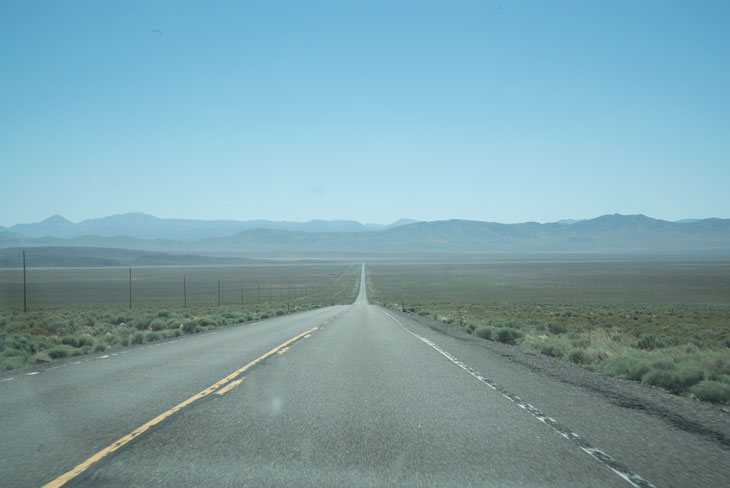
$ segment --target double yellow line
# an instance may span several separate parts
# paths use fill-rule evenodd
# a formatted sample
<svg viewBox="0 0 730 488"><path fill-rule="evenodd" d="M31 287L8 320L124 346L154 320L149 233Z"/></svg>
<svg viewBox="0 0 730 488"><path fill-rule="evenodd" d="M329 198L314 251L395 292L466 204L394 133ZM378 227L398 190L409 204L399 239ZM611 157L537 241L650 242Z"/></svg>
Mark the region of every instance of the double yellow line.
<svg viewBox="0 0 730 488"><path fill-rule="evenodd" d="M242 383L245 377L238 378L242 373L261 361L285 348L302 337L307 337L319 327L313 327L281 344L212 385L161 414L96 453L72 469L46 484L41 488L58 488L85 471L94 464L106 456L116 451L164 420L197 400L212 394L223 395Z"/></svg>

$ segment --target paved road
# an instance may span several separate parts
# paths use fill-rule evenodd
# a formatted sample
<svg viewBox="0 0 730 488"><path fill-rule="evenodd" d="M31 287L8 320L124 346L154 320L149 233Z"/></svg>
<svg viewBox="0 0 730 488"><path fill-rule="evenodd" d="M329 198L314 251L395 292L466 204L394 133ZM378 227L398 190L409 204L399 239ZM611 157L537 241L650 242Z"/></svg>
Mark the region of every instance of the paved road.
<svg viewBox="0 0 730 488"><path fill-rule="evenodd" d="M484 350L478 343L444 335L398 314L368 304L364 285L353 306L332 307L186 338L109 357L90 360L0 382L0 478L3 486L41 486L82 465L65 486L424 486L725 486L730 478L730 453L725 445L676 429L647 413L615 406L597 394L532 372ZM97 462L82 463L100 451ZM138 435L124 437L141 427Z"/></svg>

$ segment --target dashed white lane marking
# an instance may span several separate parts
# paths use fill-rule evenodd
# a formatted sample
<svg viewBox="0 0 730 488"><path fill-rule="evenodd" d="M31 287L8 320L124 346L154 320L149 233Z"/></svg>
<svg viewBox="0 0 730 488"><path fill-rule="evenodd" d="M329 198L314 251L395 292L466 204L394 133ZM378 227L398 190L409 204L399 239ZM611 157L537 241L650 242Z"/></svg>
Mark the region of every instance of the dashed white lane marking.
<svg viewBox="0 0 730 488"><path fill-rule="evenodd" d="M641 488L656 488L651 483L631 471L625 466L603 451L592 446L589 442L554 419L544 414L535 407L505 389L492 380L483 376L477 371L464 363L429 340L415 333L403 325L399 320L383 310L387 316L408 332L428 345L475 378L492 389L500 393L504 397L531 414L540 421L550 427L561 436L576 443L581 450L600 462L634 487Z"/></svg>
<svg viewBox="0 0 730 488"><path fill-rule="evenodd" d="M68 367L74 365L78 365L89 362L114 357L119 355L126 354L131 351L121 351L97 357L84 359L80 361L76 361L56 366L47 367L46 371L49 371ZM180 339L175 339L177 340L160 342L153 345L145 346L148 348L180 342ZM26 373L21 376L31 376L40 374L39 370L33 372ZM19 377L9 377L7 378L0 379L0 382L10 381Z"/></svg>

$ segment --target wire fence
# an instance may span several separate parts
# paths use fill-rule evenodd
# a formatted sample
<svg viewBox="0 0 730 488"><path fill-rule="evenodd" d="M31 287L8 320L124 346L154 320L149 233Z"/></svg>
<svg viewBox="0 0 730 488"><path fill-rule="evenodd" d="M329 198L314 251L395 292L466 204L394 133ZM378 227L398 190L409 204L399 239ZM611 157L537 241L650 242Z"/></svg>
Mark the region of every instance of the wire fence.
<svg viewBox="0 0 730 488"><path fill-rule="evenodd" d="M149 308L159 306L180 308L293 302L306 299L326 302L342 291L338 284L353 272L355 265L332 265L213 266L209 267L71 268L27 268L27 310L52 308L104 306L129 307L131 289L131 307ZM0 309L23 310L23 269L0 269Z"/></svg>

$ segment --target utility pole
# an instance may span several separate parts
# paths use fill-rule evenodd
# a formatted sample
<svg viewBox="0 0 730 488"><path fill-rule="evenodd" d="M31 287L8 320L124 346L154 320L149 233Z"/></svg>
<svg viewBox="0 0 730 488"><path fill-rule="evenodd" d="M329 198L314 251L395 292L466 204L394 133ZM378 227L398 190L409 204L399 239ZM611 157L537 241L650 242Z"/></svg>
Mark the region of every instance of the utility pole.
<svg viewBox="0 0 730 488"><path fill-rule="evenodd" d="M132 307L132 269L130 266L129 271L129 287L128 285L129 291L129 308L131 311Z"/></svg>
<svg viewBox="0 0 730 488"><path fill-rule="evenodd" d="M184 274L183 279L184 298L184 307L185 309L187 305L186 292L186 277Z"/></svg>
<svg viewBox="0 0 730 488"><path fill-rule="evenodd" d="M24 313L27 313L27 289L26 272L26 268L25 253L23 250L22 254L23 268L23 287L24 309Z"/></svg>
<svg viewBox="0 0 730 488"><path fill-rule="evenodd" d="M221 304L220 289L220 279L218 279L218 305L220 308Z"/></svg>
<svg viewBox="0 0 730 488"><path fill-rule="evenodd" d="M241 285L241 305L244 305L244 286L242 282Z"/></svg>

